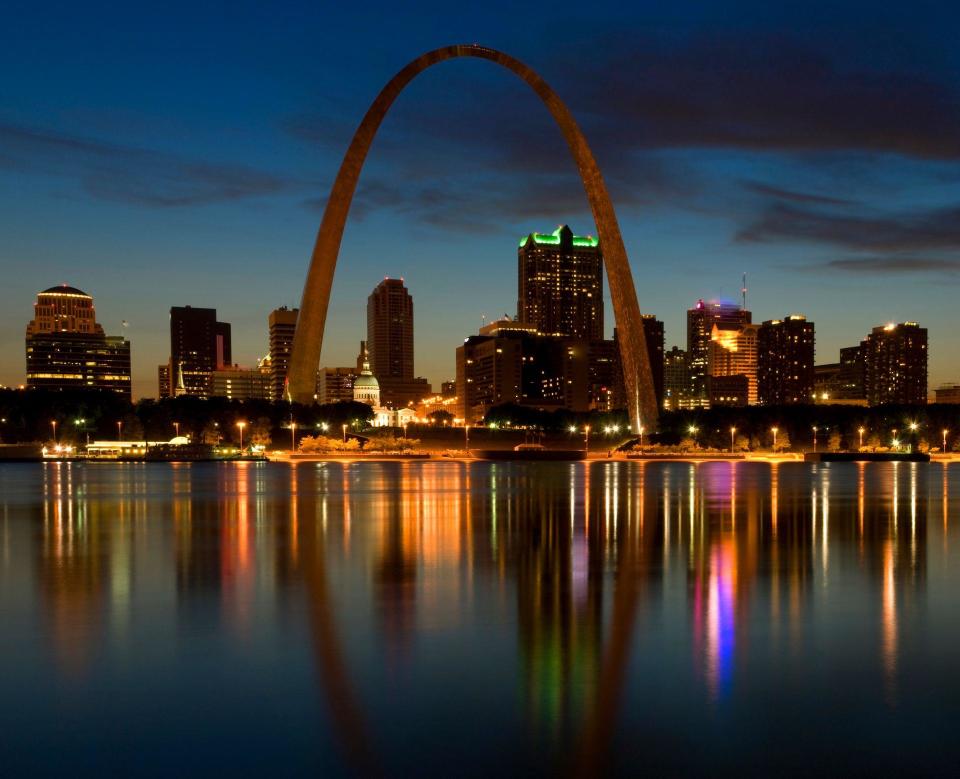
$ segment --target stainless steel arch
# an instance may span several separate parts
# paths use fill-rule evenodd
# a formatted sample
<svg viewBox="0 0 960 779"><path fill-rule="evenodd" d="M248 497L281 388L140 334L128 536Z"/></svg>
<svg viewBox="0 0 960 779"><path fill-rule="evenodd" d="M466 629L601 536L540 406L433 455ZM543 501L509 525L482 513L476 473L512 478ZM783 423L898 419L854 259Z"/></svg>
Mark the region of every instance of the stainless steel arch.
<svg viewBox="0 0 960 779"><path fill-rule="evenodd" d="M539 75L520 61L499 51L477 45L455 45L427 52L411 62L395 75L381 91L363 118L350 144L333 185L319 230L304 288L288 373L290 394L294 401L309 403L313 398L332 283L344 228L361 169L377 130L394 100L411 80L429 67L449 59L471 57L492 61L520 77L542 100L559 126L575 160L593 215L608 277L620 345L629 416L635 433L643 423L649 430L656 422L657 408L650 365L634 283L615 212L598 166L584 136L566 105Z"/></svg>

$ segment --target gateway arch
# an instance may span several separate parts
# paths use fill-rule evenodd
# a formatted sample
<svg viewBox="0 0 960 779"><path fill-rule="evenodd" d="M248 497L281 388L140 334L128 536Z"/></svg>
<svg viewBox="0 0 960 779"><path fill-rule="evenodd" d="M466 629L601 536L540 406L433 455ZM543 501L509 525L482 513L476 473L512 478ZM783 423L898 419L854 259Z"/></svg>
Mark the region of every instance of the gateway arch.
<svg viewBox="0 0 960 779"><path fill-rule="evenodd" d="M316 377L333 279L345 225L363 164L380 124L394 101L410 81L429 67L449 59L472 57L492 61L517 75L540 97L559 127L575 160L592 212L606 269L618 334L629 416L634 433L643 425L649 430L656 422L657 406L639 306L626 252L613 205L598 166L584 136L569 110L549 85L527 65L502 52L474 44L444 47L423 54L400 70L381 91L363 118L351 141L331 190L315 244L304 288L288 371L289 391L294 402L312 403L315 393Z"/></svg>

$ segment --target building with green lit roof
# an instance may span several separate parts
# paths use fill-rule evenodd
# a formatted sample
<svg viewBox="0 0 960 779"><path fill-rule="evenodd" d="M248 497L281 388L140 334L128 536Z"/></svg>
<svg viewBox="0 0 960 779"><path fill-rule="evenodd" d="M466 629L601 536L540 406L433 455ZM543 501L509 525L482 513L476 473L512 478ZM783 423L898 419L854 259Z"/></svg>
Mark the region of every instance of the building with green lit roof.
<svg viewBox="0 0 960 779"><path fill-rule="evenodd" d="M591 236L576 236L568 226L564 225L549 234L531 233L520 242L518 250L518 319L535 326L539 333L594 340L603 338L603 260L598 240Z"/></svg>

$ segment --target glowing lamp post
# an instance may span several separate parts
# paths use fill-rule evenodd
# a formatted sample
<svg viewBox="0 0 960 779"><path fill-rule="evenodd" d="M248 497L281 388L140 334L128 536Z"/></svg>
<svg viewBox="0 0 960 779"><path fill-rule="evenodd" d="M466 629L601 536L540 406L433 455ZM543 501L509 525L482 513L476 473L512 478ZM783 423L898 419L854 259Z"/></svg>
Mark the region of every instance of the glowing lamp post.
<svg viewBox="0 0 960 779"><path fill-rule="evenodd" d="M818 429L816 425L812 427L813 435L813 452L816 453L817 449L817 433Z"/></svg>
<svg viewBox="0 0 960 779"><path fill-rule="evenodd" d="M122 434L122 430L123 424L122 420L118 420L116 424L117 424L118 434L118 441L122 441L123 439Z"/></svg>
<svg viewBox="0 0 960 779"><path fill-rule="evenodd" d="M734 451L735 447L735 436L737 428L735 426L731 426L730 431L730 449L731 455Z"/></svg>
<svg viewBox="0 0 960 779"><path fill-rule="evenodd" d="M57 445L57 438L56 427L57 423L56 420L51 420L51 423L54 444Z"/></svg>
<svg viewBox="0 0 960 779"><path fill-rule="evenodd" d="M470 427L469 424L465 424L465 450L469 456L469 431Z"/></svg>
<svg viewBox="0 0 960 779"><path fill-rule="evenodd" d="M892 433L892 438L891 445L894 449L899 448L900 442L897 436L898 434L898 430L893 428Z"/></svg>
<svg viewBox="0 0 960 779"><path fill-rule="evenodd" d="M346 443L347 439L347 429L348 425L343 423L342 428L343 442Z"/></svg>
<svg viewBox="0 0 960 779"><path fill-rule="evenodd" d="M698 432L698 428L694 425L690 425L688 428L688 432L690 436L694 443L695 448L697 443L696 440L696 433Z"/></svg>
<svg viewBox="0 0 960 779"><path fill-rule="evenodd" d="M236 423L239 430L239 446L240 452L242 455L244 449L243 442L243 434L246 422L241 421Z"/></svg>
<svg viewBox="0 0 960 779"><path fill-rule="evenodd" d="M777 450L777 437L779 428L775 426L771 428L771 430L773 437L773 451L776 452Z"/></svg>
<svg viewBox="0 0 960 779"><path fill-rule="evenodd" d="M950 430L946 429L942 429L942 451L945 455L946 451L947 441L947 436Z"/></svg>
<svg viewBox="0 0 960 779"><path fill-rule="evenodd" d="M586 425L584 428L585 440L585 453L589 453L589 440L590 426Z"/></svg>
<svg viewBox="0 0 960 779"><path fill-rule="evenodd" d="M291 419L290 425L291 435L291 452L295 451L296 448L295 439L296 424L294 420Z"/></svg>
<svg viewBox="0 0 960 779"><path fill-rule="evenodd" d="M863 448L863 437L866 429L862 426L858 428L859 440L859 449L862 450Z"/></svg>
<svg viewBox="0 0 960 779"><path fill-rule="evenodd" d="M175 429L175 436L179 438L180 434L179 431L180 423L177 421L173 421L173 425Z"/></svg>

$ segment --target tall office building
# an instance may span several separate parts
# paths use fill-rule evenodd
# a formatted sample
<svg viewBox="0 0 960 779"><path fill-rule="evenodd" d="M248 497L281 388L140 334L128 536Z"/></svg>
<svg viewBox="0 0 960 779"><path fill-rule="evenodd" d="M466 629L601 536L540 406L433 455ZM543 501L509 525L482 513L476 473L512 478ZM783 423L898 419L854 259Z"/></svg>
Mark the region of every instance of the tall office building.
<svg viewBox="0 0 960 779"><path fill-rule="evenodd" d="M742 325L751 323L751 313L735 303L727 301L712 301L705 303L701 298L694 307L687 312L687 363L690 381L689 399L692 405L709 405L708 383L710 346L714 325Z"/></svg>
<svg viewBox="0 0 960 779"><path fill-rule="evenodd" d="M664 393L662 405L665 410L675 410L692 408L697 406L691 396L691 384L686 351L674 346L664 354Z"/></svg>
<svg viewBox="0 0 960 779"><path fill-rule="evenodd" d="M270 398L275 401L286 400L285 386L290 357L298 316L298 309L289 309L285 306L274 310L268 316L270 365L271 373L271 387Z"/></svg>
<svg viewBox="0 0 960 779"><path fill-rule="evenodd" d="M212 372L212 380L211 397L223 397L235 400L270 400L273 387L272 376L268 360L263 360L257 368L250 369L237 366L221 366Z"/></svg>
<svg viewBox="0 0 960 779"><path fill-rule="evenodd" d="M603 339L603 260L597 239L589 236L575 236L568 226L563 225L550 234L531 233L520 242L518 253L518 297L517 318L521 321L533 324L539 332L550 335L559 335L594 340Z"/></svg>
<svg viewBox="0 0 960 779"><path fill-rule="evenodd" d="M865 355L865 385L868 404L872 406L888 404L925 404L927 400L927 328L921 328L915 321L875 327L864 341Z"/></svg>
<svg viewBox="0 0 960 779"><path fill-rule="evenodd" d="M172 393L206 397L211 396L213 389L213 372L219 368L232 365L231 334L230 324L217 321L216 309L185 307L170 308L170 332L171 354L169 373Z"/></svg>
<svg viewBox="0 0 960 779"><path fill-rule="evenodd" d="M384 278L371 293L367 302L367 344L371 372L378 380L381 392L381 405L391 408L402 408L416 403L431 394L431 388L426 379L414 376L414 311L413 300L401 279Z"/></svg>
<svg viewBox="0 0 960 779"><path fill-rule="evenodd" d="M642 314L642 322L657 404L659 408L663 405L664 395L665 346L664 323L651 314Z"/></svg>
<svg viewBox="0 0 960 779"><path fill-rule="evenodd" d="M781 319L764 321L760 327L757 336L757 385L758 403L763 405L809 404L813 402L815 375L815 325L800 314L794 314Z"/></svg>
<svg viewBox="0 0 960 779"><path fill-rule="evenodd" d="M102 327L96 321L93 297L76 288L64 285L38 292L33 319L26 327L26 387L58 390L81 389L99 389L112 391L131 399L130 343L123 337L106 336Z"/></svg>
<svg viewBox="0 0 960 779"><path fill-rule="evenodd" d="M757 404L757 337L759 326L753 324L714 322L712 327L708 355L708 396L711 405L733 405L740 406Z"/></svg>

